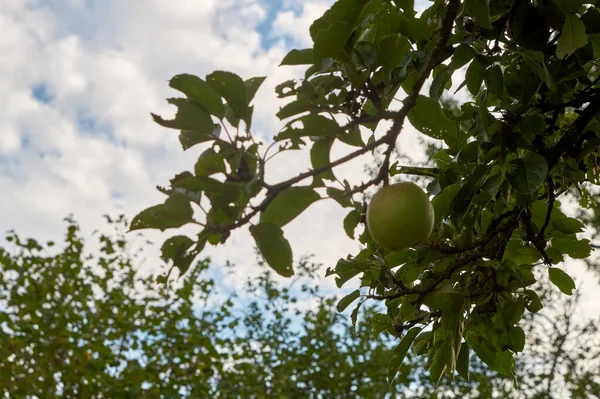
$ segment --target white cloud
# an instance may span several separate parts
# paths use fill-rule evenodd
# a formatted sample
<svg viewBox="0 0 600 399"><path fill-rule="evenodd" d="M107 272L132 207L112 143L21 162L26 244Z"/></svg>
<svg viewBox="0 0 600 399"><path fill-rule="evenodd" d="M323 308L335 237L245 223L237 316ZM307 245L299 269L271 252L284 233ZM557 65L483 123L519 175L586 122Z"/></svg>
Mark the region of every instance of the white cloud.
<svg viewBox="0 0 600 399"><path fill-rule="evenodd" d="M283 11L278 14L273 24L273 29L279 34L289 36L294 44L303 47L310 47L312 43L309 31L309 28L313 21L321 16L331 5L333 1L327 0L310 1L303 2L302 9L300 13L290 10Z"/></svg>

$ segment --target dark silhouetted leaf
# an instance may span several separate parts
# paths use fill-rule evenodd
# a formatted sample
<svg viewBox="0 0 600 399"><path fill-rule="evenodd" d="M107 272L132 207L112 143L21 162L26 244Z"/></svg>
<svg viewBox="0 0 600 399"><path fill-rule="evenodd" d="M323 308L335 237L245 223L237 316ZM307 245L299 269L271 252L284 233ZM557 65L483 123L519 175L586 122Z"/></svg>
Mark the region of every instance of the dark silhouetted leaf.
<svg viewBox="0 0 600 399"><path fill-rule="evenodd" d="M567 295L571 295L576 288L575 283L571 277L565 272L561 268L550 267L548 271L551 282L560 289L563 293Z"/></svg>
<svg viewBox="0 0 600 399"><path fill-rule="evenodd" d="M151 207L141 212L133 218L130 228L130 230L149 229L159 229L163 231L169 228L177 228L193 221L193 212L189 200L184 194L174 193L163 204Z"/></svg>
<svg viewBox="0 0 600 399"><path fill-rule="evenodd" d="M284 277L290 277L294 274L292 262L292 251L288 241L284 237L281 228L272 223L260 223L249 228L250 232L254 239L258 248L268 265L279 274Z"/></svg>
<svg viewBox="0 0 600 399"><path fill-rule="evenodd" d="M284 226L300 214L314 202L322 198L311 187L291 187L278 194L275 198L262 213L260 219L262 223L271 223L280 227Z"/></svg>
<svg viewBox="0 0 600 399"><path fill-rule="evenodd" d="M312 65L314 62L313 48L307 49L300 49L302 50L294 49L292 50L285 56L280 65Z"/></svg>
<svg viewBox="0 0 600 399"><path fill-rule="evenodd" d="M448 143L455 143L458 137L458 131L456 124L452 123L444 113L437 100L419 94L416 104L408 114L408 118L411 124L418 130L427 135L436 139L444 140Z"/></svg>
<svg viewBox="0 0 600 399"><path fill-rule="evenodd" d="M578 16L573 14L566 15L560 38L558 39L556 54L559 58L567 58L577 50L585 45L588 39L586 33L584 24Z"/></svg>
<svg viewBox="0 0 600 399"><path fill-rule="evenodd" d="M209 113L221 119L225 116L225 111L220 94L209 84L196 76L188 74L181 74L173 77L169 83L171 87L182 92L191 100L195 101L205 109Z"/></svg>
<svg viewBox="0 0 600 399"><path fill-rule="evenodd" d="M336 308L338 312L342 312L353 302L360 297L360 290L356 290L348 294L341 299L338 303Z"/></svg>

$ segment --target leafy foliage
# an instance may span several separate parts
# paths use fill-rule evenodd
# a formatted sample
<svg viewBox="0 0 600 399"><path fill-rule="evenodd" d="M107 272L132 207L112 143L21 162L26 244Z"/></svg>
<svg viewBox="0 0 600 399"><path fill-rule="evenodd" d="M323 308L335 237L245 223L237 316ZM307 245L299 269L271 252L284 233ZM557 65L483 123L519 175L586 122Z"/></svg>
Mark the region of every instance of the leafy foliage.
<svg viewBox="0 0 600 399"><path fill-rule="evenodd" d="M249 225L257 244L270 266L282 275L293 275L290 247L280 228L325 194L352 210L343 227L352 237L365 211L364 200L373 186L389 184L390 175L413 174L429 177L427 187L436 211L436 226L431 238L400 253L389 253L378 247L366 230L359 237L363 250L342 260L326 274L335 276L339 287L356 275L360 280L359 297L382 302L401 345L419 345L417 353L425 355L432 380L437 383L443 375L468 375L465 361L472 350L490 369L516 379L515 354L523 350L523 335L518 323L528 311L541 309L532 286L536 280L534 271L548 267L550 278L562 292L571 294L575 286L559 265L567 257L587 260L591 251L589 241L576 236L582 228L566 216L558 200L580 199L581 208L598 208L593 192L598 184L600 42L598 23L600 16L595 1L505 0L437 0L419 15L410 1L338 0L310 29L314 48L291 51L282 64L308 66L303 80L280 83L275 92L288 102L277 115L286 123L267 150L260 150L251 133L252 97L262 78L247 81L227 72L214 72L205 81L222 99L226 113L220 113L219 102L200 78L175 77L176 86L188 98L168 100L179 108L174 121L155 120L165 126L181 130L180 140L185 150L198 143L210 143L215 166L178 175L163 192L171 197L183 195L193 204L204 194L205 221L190 219L187 204L175 215L167 203L139 213L131 228L169 228L192 222L204 226L191 248L186 241L178 251L198 255L207 243L225 243L232 230ZM392 165L395 143L407 119L417 130L436 141L438 148L427 167ZM272 148L280 152L309 148L313 169L273 185L263 180ZM362 155L383 152L381 166L371 180L361 183L336 180L333 169ZM336 140L354 147L347 155L332 161L329 150ZM453 107L449 100L456 83L468 99ZM426 337L405 341L416 328L428 328ZM183 274L189 264L180 257L170 257ZM386 133L376 128L384 121L392 122ZM220 125L228 139L214 133ZM201 89L212 94L196 98ZM393 378L396 360L389 370ZM423 94L426 82L430 95ZM205 177L207 169L215 178Z"/></svg>
<svg viewBox="0 0 600 399"><path fill-rule="evenodd" d="M248 279L244 287L228 293L213 281L208 259L196 263L176 286L162 287L137 272L135 267L143 251L135 251L123 236L124 218L109 221L115 229L114 234L98 234L92 245L84 243L77 225L70 219L64 242L42 244L33 239L23 239L13 232L7 235L8 245L0 250L0 327L0 393L6 397L80 398L118 398L203 397L232 398L276 397L381 398L397 393L409 398L491 397L523 398L569 394L573 397L600 397L600 382L593 370L598 368L600 337L595 323L581 324L575 320L576 296L567 301L543 290L543 297L560 316L554 321L538 314L523 319L523 327L536 343L521 359L520 366L525 372L520 393L507 387L504 378L481 367L481 363L465 357L464 342L456 369L465 371L467 363L471 362L470 381L443 380L438 388L428 381L423 360L415 355L434 332L415 327L389 355L393 342L393 322L374 307L365 306L361 320L354 326L335 310L335 299L323 296L317 287L308 283L320 267L304 257L296 266L296 278L283 284L276 282L271 271L261 263L260 273ZM389 386L385 369L379 366L390 358L396 382ZM317 306L306 312L302 302L308 299ZM512 335L522 340L524 330L515 330ZM232 277L236 270L232 269L223 273Z"/></svg>
<svg viewBox="0 0 600 399"><path fill-rule="evenodd" d="M414 354L424 349L433 332L414 327L390 353L395 341L393 321L374 307L364 306L361 319L354 325L335 310L335 298L324 297L311 281L320 267L304 257L296 264L296 278L277 284L271 271L260 261L257 275L250 277L244 286L230 292L212 280L213 270L206 259L195 264L175 286L164 287L135 271L143 250L136 251L124 238L124 219L109 220L116 232L96 235L93 243L85 243L75 222L69 219L64 242L44 244L9 233L7 246L0 248L0 367L0 393L5 397L84 398L193 398L200 397L239 398L281 397L384 398L397 393L407 398L479 398L496 396L510 398L560 397L600 397L600 377L594 372L600 365L600 336L596 323L582 324L576 320L577 294L565 301L556 290L541 290L543 300L552 308L553 320L545 314L530 314L520 323L534 344L516 361L524 372L519 392L507 386L505 378L487 370L475 359L469 359L463 342L456 367L461 376L467 376L469 381L442 379L438 387L429 382L423 359ZM379 366L390 359L395 383L388 385L386 369ZM512 341L523 345L523 329L511 330ZM236 268L219 272L228 277L235 276ZM305 301L310 301L312 310L306 310Z"/></svg>

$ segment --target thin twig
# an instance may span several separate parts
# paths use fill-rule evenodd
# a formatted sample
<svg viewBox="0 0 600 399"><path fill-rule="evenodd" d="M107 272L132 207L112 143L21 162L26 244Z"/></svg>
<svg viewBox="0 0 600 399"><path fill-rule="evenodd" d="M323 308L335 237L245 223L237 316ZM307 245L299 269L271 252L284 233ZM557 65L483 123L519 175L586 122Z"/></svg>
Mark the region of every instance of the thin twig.
<svg viewBox="0 0 600 399"><path fill-rule="evenodd" d="M539 232L537 236L537 240L544 240L544 234L550 222L554 205L556 199L554 191L554 183L552 178L549 173L547 177L548 189L548 206L546 216L544 223Z"/></svg>

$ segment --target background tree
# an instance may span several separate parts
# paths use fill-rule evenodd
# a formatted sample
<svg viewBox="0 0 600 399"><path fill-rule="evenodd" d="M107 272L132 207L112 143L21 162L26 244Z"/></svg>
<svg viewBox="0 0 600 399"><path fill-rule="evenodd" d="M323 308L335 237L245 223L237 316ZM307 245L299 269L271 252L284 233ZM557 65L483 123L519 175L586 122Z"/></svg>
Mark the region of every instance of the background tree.
<svg viewBox="0 0 600 399"><path fill-rule="evenodd" d="M437 389L428 379L423 358L409 353L394 384L388 384L385 365L394 342L394 334L372 330L383 318L376 308L367 306L356 326L336 310L335 299L325 296L310 282L320 267L306 258L297 263L295 279L283 285L274 281L272 271L263 265L261 274L250 278L242 291L226 292L211 279L209 260L197 262L177 284L166 288L139 274L134 266L144 251L133 249L124 239L124 219L108 220L114 228L113 234L96 234L94 242L85 245L78 227L72 219L68 221L64 242L42 244L33 239L21 239L14 231L7 235L8 245L0 250L0 394L6 398L170 398L183 397L256 398L288 397L311 398L385 398L395 394L410 398L484 398L497 396L515 398L557 397L587 398L600 397L600 379L597 372L600 352L600 337L594 324L579 325L573 311L577 296L568 302L554 294L551 299L561 316L557 318L545 313L524 319L524 328L535 341L518 360L523 377L520 391L515 391L506 379L475 361L468 381L444 379ZM306 310L306 300L315 305Z"/></svg>
<svg viewBox="0 0 600 399"><path fill-rule="evenodd" d="M343 227L351 238L363 223L368 190L404 175L424 175L436 215L432 237L403 251L391 252L379 247L366 229L358 237L363 250L340 260L327 274L335 276L339 286L358 276L361 286L340 301L340 311L359 299L353 318L366 299L384 303L379 322L401 340L391 356L388 378L393 380L409 348L426 358L431 381L438 383L444 374L468 376L472 351L492 370L516 378L515 354L524 350L525 334L520 323L526 311L537 312L542 308L539 292L531 287L536 281L534 271L542 271L561 292L571 295L576 285L559 265L567 258L586 259L591 253L589 241L578 236L586 226L565 214L564 203L575 203L586 209L597 209L599 118L600 15L595 0L436 0L425 10L416 14L413 1L381 0L339 0L309 28L314 47L290 51L281 64L308 66L303 80L283 82L276 92L286 102L277 115L286 124L264 150L252 136L252 100L264 78L243 79L232 73L217 71L203 79L190 75L177 75L169 85L186 96L168 101L179 109L173 121L152 115L158 124L181 131L179 138L184 150L202 143L205 148L192 171L178 174L163 191L169 198L135 216L131 229L153 228L164 230L192 223L202 228L194 239L179 235L166 240L162 255L184 274L205 245L224 243L233 230L247 226L268 265L282 276L293 276L293 256L282 228L318 199L332 198L349 211ZM393 158L395 143L407 120L417 129L438 144L439 150L431 155L432 168L401 164ZM309 153L313 169L277 183L264 181L271 154L304 149ZM383 156L377 172L369 181L339 181L333 169L371 152ZM337 141L350 146L347 155L331 161L330 149ZM451 99L455 86L466 94L467 100Z"/></svg>

